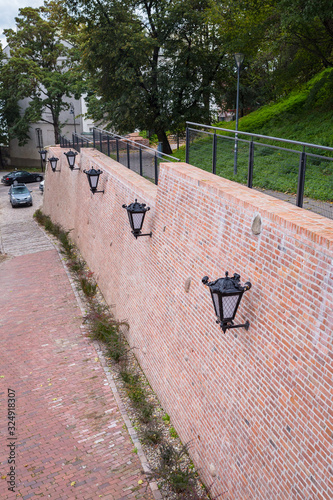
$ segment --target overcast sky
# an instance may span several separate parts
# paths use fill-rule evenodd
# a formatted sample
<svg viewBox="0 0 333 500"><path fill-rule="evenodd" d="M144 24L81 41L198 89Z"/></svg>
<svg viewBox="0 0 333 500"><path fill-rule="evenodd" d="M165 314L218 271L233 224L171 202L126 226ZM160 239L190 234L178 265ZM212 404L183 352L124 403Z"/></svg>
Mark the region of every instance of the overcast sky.
<svg viewBox="0 0 333 500"><path fill-rule="evenodd" d="M3 29L11 28L15 30L15 17L17 17L20 8L29 7L38 7L44 4L44 0L0 0L0 38L3 48L6 44L6 39L3 33Z"/></svg>

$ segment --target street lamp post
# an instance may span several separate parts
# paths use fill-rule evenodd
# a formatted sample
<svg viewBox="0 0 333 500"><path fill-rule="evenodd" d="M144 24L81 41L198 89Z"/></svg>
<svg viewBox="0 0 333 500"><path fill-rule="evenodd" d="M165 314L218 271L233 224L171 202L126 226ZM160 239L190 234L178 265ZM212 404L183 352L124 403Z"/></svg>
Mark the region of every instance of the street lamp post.
<svg viewBox="0 0 333 500"><path fill-rule="evenodd" d="M71 102L70 107L70 114L74 115L73 116L74 124L74 132L76 136L76 126L75 115L74 106Z"/></svg>
<svg viewBox="0 0 333 500"><path fill-rule="evenodd" d="M237 87L236 108L236 129L235 138L234 159L234 177L237 173L237 166L238 146L238 133L237 135L238 127L239 103L239 91L240 73L240 69L242 64L244 60L244 54L240 53L235 53L234 56L237 68Z"/></svg>
<svg viewBox="0 0 333 500"><path fill-rule="evenodd" d="M41 161L41 171L44 172L44 167L43 169L44 164L46 161L46 157L47 151L43 149L42 148L39 152Z"/></svg>

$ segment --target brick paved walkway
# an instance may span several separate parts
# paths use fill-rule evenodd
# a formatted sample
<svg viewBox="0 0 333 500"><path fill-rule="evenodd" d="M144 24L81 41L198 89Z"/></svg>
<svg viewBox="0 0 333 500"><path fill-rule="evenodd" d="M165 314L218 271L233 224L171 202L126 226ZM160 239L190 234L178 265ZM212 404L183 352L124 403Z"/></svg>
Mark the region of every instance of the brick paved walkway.
<svg viewBox="0 0 333 500"><path fill-rule="evenodd" d="M82 316L67 276L56 250L48 250L8 259L0 264L0 461L0 500L19 498L35 498L95 500L100 498L109 500L152 499L151 492L138 484L139 479L144 479L140 462L133 450L133 446L93 344L81 333ZM16 440L9 439L7 424L7 388L16 390ZM15 493L8 491L7 476L10 466L7 462L11 447L5 446L11 442L16 444Z"/></svg>

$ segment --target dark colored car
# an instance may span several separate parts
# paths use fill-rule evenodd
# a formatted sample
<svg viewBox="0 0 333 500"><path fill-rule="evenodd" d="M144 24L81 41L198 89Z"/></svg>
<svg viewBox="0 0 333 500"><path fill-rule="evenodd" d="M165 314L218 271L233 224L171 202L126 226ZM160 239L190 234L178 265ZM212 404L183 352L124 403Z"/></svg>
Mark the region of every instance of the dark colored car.
<svg viewBox="0 0 333 500"><path fill-rule="evenodd" d="M39 173L30 173L26 171L14 171L2 177L1 182L6 185L11 185L15 180L19 183L21 183L40 182L43 178L43 176Z"/></svg>
<svg viewBox="0 0 333 500"><path fill-rule="evenodd" d="M25 205L32 206L33 202L30 190L28 189L26 185L22 183L22 184L15 183L14 185L11 185L10 189L8 194L10 195L10 202L13 208L18 206Z"/></svg>

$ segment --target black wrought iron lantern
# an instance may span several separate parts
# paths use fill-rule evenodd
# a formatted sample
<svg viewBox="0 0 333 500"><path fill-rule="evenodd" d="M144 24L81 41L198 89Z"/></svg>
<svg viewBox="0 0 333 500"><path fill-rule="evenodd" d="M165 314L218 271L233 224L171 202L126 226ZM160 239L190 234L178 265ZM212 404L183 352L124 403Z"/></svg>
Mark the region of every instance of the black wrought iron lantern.
<svg viewBox="0 0 333 500"><path fill-rule="evenodd" d="M205 276L202 280L203 283L209 287L217 319L217 323L219 323L224 333L225 333L227 329L238 328L244 327L247 331L249 327L249 322L247 321L243 324L235 325L233 321L235 317L244 292L251 288L251 282L246 282L242 287L240 283L240 275L235 273L233 277L229 277L227 271L224 278L220 278L214 281L210 282L208 276Z"/></svg>
<svg viewBox="0 0 333 500"><path fill-rule="evenodd" d="M74 168L75 164L76 155L79 154L75 151L70 150L70 151L63 153L66 155L69 167L72 170L81 170L78 168Z"/></svg>
<svg viewBox="0 0 333 500"><path fill-rule="evenodd" d="M122 207L127 209L127 212L132 232L135 238L142 236L152 236L152 232L144 234L141 233L142 226L144 221L145 215L148 210L150 210L150 207L147 207L146 204L137 202L137 199L134 200L136 201L128 206L124 204Z"/></svg>
<svg viewBox="0 0 333 500"><path fill-rule="evenodd" d="M56 170L58 159L59 161L59 158L52 156L54 157L49 158L48 160L50 163L51 168L53 172L57 172L61 170Z"/></svg>
<svg viewBox="0 0 333 500"><path fill-rule="evenodd" d="M43 149L39 151L40 156L42 161L45 162L46 160L46 158L47 150Z"/></svg>
<svg viewBox="0 0 333 500"><path fill-rule="evenodd" d="M100 191L97 191L98 181L99 183L99 176L103 173L100 169L96 170L95 168L91 168L90 170L83 170L83 171L87 176L91 192L94 194L98 192L100 192L104 193L104 190Z"/></svg>

